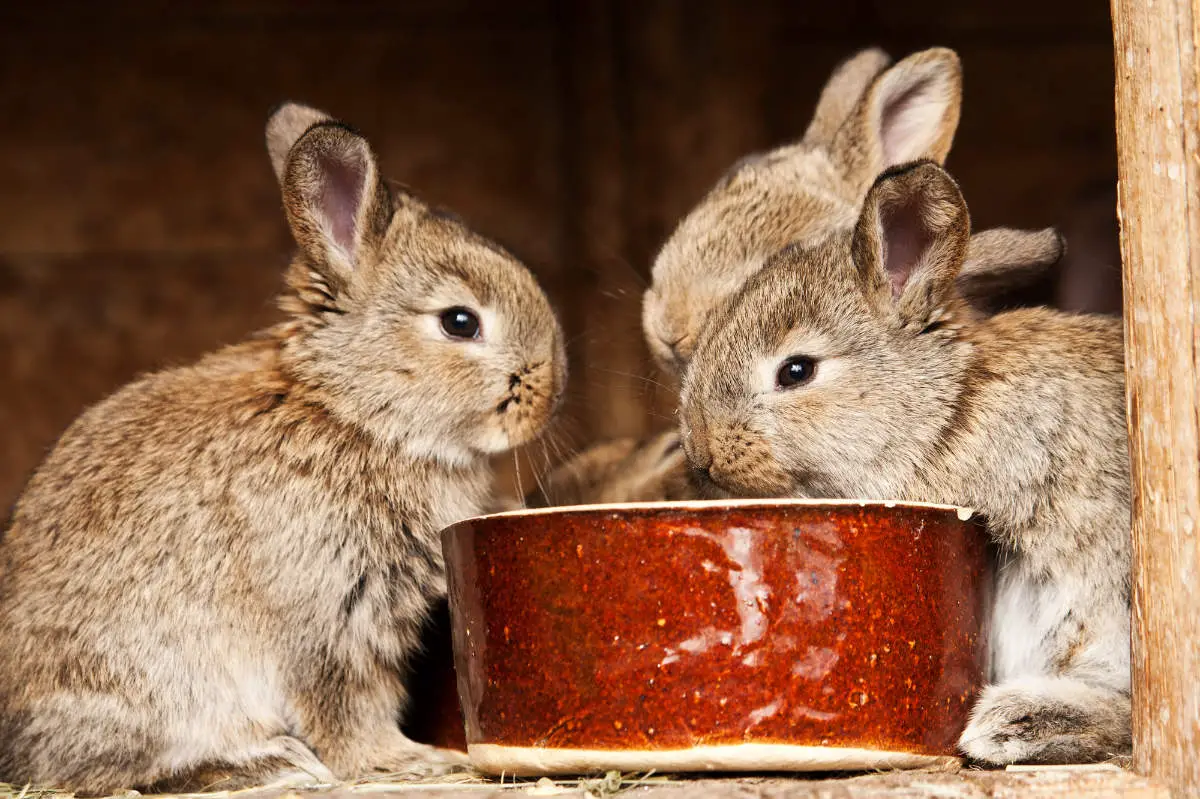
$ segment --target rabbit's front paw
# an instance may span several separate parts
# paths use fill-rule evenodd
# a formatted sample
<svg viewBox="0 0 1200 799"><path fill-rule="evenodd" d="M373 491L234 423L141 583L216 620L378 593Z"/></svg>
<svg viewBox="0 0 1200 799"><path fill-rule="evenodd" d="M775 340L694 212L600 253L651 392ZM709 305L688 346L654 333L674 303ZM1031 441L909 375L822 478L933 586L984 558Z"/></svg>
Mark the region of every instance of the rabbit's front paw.
<svg viewBox="0 0 1200 799"><path fill-rule="evenodd" d="M395 735L366 751L351 754L350 758L356 763L351 769L356 777L382 777L399 780L413 780L434 778L464 770L470 763L466 754L454 750L439 748L411 741L397 731Z"/></svg>
<svg viewBox="0 0 1200 799"><path fill-rule="evenodd" d="M426 779L439 777L465 770L469 763L467 754L453 750L420 745L419 749L402 749L384 754L374 766L375 771L399 779Z"/></svg>
<svg viewBox="0 0 1200 799"><path fill-rule="evenodd" d="M961 750L975 760L996 765L1024 762L1051 764L1095 762L1126 753L1130 746L1130 706L1128 696L1120 692L1062 678L1034 678L988 687L973 710L970 721L959 742Z"/></svg>

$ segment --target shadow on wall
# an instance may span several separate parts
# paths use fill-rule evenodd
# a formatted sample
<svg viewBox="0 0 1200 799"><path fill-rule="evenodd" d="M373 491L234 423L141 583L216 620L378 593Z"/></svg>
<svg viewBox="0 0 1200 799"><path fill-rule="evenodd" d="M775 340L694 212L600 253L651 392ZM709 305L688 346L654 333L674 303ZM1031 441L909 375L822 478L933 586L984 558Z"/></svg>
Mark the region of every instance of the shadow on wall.
<svg viewBox="0 0 1200 799"><path fill-rule="evenodd" d="M1094 184L1081 191L1059 219L1052 222L1066 240L1066 252L1062 259L1040 279L1025 287L1008 293L996 299L994 306L999 309L1039 305L1049 305L1069 312L1119 315L1122 311L1122 281L1115 185L1115 181Z"/></svg>
<svg viewBox="0 0 1200 799"><path fill-rule="evenodd" d="M1116 189L1112 183L1088 190L1070 210L1060 227L1067 240L1067 252L1060 266L1054 304L1067 311L1120 314L1122 310L1122 277L1116 206Z"/></svg>

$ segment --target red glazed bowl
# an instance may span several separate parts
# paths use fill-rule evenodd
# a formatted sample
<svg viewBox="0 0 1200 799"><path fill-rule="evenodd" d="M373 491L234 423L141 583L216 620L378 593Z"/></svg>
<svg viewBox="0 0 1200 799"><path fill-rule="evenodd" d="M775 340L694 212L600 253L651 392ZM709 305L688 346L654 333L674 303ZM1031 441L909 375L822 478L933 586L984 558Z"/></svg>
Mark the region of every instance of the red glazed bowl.
<svg viewBox="0 0 1200 799"><path fill-rule="evenodd" d="M470 759L482 772L522 775L579 773L601 770L826 770L921 767L956 755L956 742L984 676L991 575L985 535L968 510L923 504L844 501L751 500L572 507L504 513L462 521L444 530L455 662Z"/></svg>

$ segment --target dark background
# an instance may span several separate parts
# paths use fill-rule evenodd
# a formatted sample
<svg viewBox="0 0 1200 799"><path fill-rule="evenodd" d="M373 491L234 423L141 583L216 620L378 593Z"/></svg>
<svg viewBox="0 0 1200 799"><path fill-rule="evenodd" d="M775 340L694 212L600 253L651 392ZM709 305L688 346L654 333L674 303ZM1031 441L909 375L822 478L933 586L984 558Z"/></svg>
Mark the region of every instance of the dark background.
<svg viewBox="0 0 1200 799"><path fill-rule="evenodd" d="M843 0L835 3L774 0L432 2L283 0L71 3L0 3L0 405L0 508L7 507L48 446L81 410L144 370L187 361L276 318L272 300L291 246L262 139L267 113L280 101L293 98L322 108L360 128L380 152L384 171L513 249L539 274L569 332L573 374L564 435L578 446L598 436L644 433L669 423L672 393L658 387L638 327L639 297L655 251L676 221L738 156L800 136L831 67L863 46L882 45L896 58L933 44L957 48L965 69L965 108L949 165L962 184L977 225L1061 226L1072 248L1064 270L1029 297L1097 311L1119 309L1110 19L1104 0Z"/></svg>

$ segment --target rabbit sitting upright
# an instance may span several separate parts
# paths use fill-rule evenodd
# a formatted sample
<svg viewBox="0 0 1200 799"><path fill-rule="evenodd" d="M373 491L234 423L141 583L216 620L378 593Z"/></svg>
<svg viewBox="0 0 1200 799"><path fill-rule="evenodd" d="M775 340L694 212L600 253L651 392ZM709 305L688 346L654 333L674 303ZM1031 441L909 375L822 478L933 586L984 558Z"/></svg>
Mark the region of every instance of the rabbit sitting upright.
<svg viewBox="0 0 1200 799"><path fill-rule="evenodd" d="M408 740L397 725L408 701L401 681L429 606L446 588L438 530L478 511L491 489L488 456L537 437L558 403L565 379L562 335L546 299L532 275L503 249L382 180L366 139L313 109L287 104L268 123L268 145L298 252L286 274L285 322L197 362L141 378L85 412L65 433L25 488L0 546L0 779L99 794L129 787L277 784L351 778L376 770L425 773L461 758Z"/></svg>
<svg viewBox="0 0 1200 799"><path fill-rule="evenodd" d="M988 763L1088 761L1123 752L1130 747L1129 620L1130 509L1120 320L1107 317L1070 315L1042 308L1015 310L980 319L968 312L955 286L970 239L968 210L956 184L936 163L922 162L885 172L873 185L854 229L814 246L783 249L705 328L683 383L682 427L687 458L701 476L738 495L903 499L967 505L982 511L1002 554L992 635L992 684L982 692L959 744L967 755Z"/></svg>

